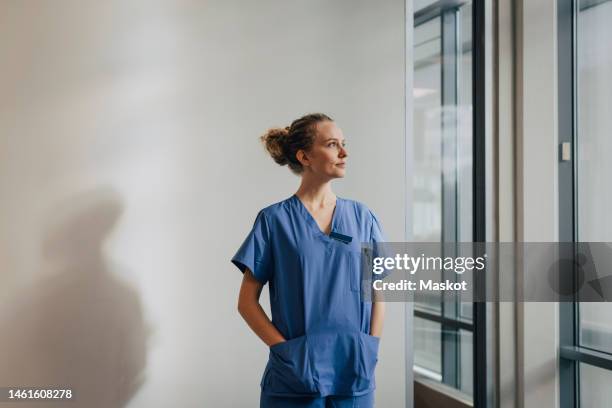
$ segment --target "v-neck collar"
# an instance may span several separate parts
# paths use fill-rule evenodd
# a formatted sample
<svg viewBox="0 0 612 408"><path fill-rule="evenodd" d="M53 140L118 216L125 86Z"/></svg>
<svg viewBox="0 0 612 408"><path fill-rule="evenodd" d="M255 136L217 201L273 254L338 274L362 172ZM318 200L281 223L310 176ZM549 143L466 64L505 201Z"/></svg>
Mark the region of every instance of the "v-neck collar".
<svg viewBox="0 0 612 408"><path fill-rule="evenodd" d="M297 195L293 194L292 198L296 203L296 205L306 220L317 233L321 236L327 239L331 239L330 235L321 230L315 219L305 206ZM330 229L330 234L335 231L338 223L338 219L342 200L339 196L336 196L336 202L335 207L333 211Z"/></svg>

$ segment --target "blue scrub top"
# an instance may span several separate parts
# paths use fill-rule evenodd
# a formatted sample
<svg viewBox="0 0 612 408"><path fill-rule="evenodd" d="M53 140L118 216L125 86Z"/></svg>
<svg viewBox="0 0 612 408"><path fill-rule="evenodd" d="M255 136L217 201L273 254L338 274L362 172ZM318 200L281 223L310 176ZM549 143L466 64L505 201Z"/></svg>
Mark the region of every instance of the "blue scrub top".
<svg viewBox="0 0 612 408"><path fill-rule="evenodd" d="M369 335L372 304L361 299L361 243L384 242L381 226L373 213L362 203L337 197L330 230L353 238L349 244L325 235L297 196L294 196L265 208L258 213L252 229L231 261L243 272L247 267L261 284L269 283L272 323L288 341L270 346L269 359L261 381L262 390L272 396L318 396L339 395L354 396L366 394L375 389L374 369L377 361L379 338Z"/></svg>

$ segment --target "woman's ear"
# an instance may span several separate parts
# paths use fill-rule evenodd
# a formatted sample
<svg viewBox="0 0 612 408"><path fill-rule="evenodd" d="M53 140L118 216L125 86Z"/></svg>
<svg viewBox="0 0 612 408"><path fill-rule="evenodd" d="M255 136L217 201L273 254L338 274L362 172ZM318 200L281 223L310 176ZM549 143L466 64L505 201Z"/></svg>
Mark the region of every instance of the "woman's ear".
<svg viewBox="0 0 612 408"><path fill-rule="evenodd" d="M297 159L304 167L309 166L310 162L309 159L306 154L303 150L298 150L296 153L296 157Z"/></svg>

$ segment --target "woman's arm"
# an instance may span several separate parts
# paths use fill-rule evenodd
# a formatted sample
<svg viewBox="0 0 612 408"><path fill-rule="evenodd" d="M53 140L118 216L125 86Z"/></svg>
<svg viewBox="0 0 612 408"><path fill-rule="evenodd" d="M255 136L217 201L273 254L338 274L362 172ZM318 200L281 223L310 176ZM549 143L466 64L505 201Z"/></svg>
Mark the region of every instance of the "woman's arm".
<svg viewBox="0 0 612 408"><path fill-rule="evenodd" d="M377 291L373 291L374 293L371 316L370 327L370 335L378 337L381 337L383 329L383 325L385 312L385 304L382 300L381 297Z"/></svg>
<svg viewBox="0 0 612 408"><path fill-rule="evenodd" d="M250 270L247 267L244 272L238 300L238 310L240 314L244 319L252 330L269 346L285 341L281 334L272 323L259 303L259 299L263 286L260 282L256 280Z"/></svg>

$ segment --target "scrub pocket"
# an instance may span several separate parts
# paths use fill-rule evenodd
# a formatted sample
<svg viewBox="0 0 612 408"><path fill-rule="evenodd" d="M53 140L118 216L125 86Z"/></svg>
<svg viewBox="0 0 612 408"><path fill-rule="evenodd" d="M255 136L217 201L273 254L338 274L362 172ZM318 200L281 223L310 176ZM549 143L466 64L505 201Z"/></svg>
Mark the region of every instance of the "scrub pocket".
<svg viewBox="0 0 612 408"><path fill-rule="evenodd" d="M380 338L361 332L361 336L364 352L363 368L363 372L364 376L368 379L373 379L375 367L378 361L378 353Z"/></svg>
<svg viewBox="0 0 612 408"><path fill-rule="evenodd" d="M350 284L350 288L352 292L359 292L361 284L361 252L351 250L346 253L348 266L347 270L349 274Z"/></svg>
<svg viewBox="0 0 612 408"><path fill-rule="evenodd" d="M312 372L318 389L322 395L352 395L369 391L375 388L374 377L375 366L378 360L378 349L379 339L362 332L338 332L334 333L319 333L307 336L312 354Z"/></svg>
<svg viewBox="0 0 612 408"><path fill-rule="evenodd" d="M309 347L306 336L302 336L270 346L270 354L269 363L263 378L262 383L269 394L280 396L285 395L300 396L310 396L317 395L317 390L314 384L310 364L309 351Z"/></svg>

